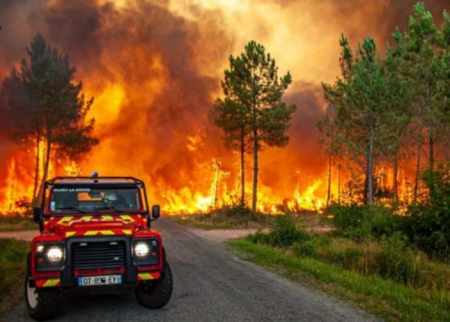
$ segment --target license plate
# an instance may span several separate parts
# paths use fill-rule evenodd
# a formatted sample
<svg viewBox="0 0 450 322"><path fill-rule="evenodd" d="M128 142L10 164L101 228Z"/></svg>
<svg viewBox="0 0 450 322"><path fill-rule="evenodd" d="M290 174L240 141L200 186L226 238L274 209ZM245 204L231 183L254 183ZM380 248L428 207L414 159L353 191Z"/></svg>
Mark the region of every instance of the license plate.
<svg viewBox="0 0 450 322"><path fill-rule="evenodd" d="M103 285L120 284L122 283L122 276L120 275L109 275L105 276L99 276L83 277L79 277L78 280L78 285L81 286Z"/></svg>

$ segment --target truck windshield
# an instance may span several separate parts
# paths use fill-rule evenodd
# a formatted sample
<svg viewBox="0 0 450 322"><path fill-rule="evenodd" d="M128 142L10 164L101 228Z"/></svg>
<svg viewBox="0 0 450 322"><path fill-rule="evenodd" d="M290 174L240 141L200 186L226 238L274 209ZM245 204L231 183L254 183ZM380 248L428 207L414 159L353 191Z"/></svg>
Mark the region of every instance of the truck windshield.
<svg viewBox="0 0 450 322"><path fill-rule="evenodd" d="M87 213L91 213L100 212L106 210L111 210L116 212L137 211L141 211L140 193L139 189L135 188L116 189L112 188L100 188L98 189L79 187L70 188L72 187L54 187L50 194L50 211L56 213L72 212Z"/></svg>

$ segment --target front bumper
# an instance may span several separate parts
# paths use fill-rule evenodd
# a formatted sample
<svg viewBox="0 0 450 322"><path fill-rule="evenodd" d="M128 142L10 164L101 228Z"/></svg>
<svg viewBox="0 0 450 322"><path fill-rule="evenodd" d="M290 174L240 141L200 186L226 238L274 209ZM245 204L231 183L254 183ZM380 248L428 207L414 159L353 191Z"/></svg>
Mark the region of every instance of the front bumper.
<svg viewBox="0 0 450 322"><path fill-rule="evenodd" d="M50 287L71 288L78 287L78 277L102 275L121 275L121 284L135 284L142 281L148 281L158 279L161 273L157 270L142 271L142 265L140 270L133 259L132 252L132 238L129 236L121 236L101 236L89 237L83 236L70 238L66 240L65 255L65 264L61 271L56 275L54 274L50 277L40 277L30 280L31 286L42 287ZM115 244L115 250L104 246L109 244ZM79 248L82 246L89 246L85 249ZM103 250L100 246L100 249L98 245L103 245ZM95 247L88 248L91 244ZM97 287L101 285L95 285L91 287ZM85 288L90 286L82 286Z"/></svg>

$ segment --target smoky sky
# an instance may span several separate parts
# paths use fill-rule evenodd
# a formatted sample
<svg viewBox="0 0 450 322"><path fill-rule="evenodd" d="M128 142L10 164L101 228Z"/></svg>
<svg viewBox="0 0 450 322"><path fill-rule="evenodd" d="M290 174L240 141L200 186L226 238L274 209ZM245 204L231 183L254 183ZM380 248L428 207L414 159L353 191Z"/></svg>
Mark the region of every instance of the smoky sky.
<svg viewBox="0 0 450 322"><path fill-rule="evenodd" d="M232 53L235 36L227 27L223 12L217 9L206 9L195 5L195 13L203 17L202 24L171 12L167 1L128 1L126 6L119 6L112 1L72 0L39 1L35 0L0 0L0 23L3 27L0 33L0 79L6 77L12 66L18 66L20 60L26 57L26 48L37 33L41 33L50 45L69 55L71 64L77 68L76 78L92 93L105 93L111 84L120 83L122 88L120 108L116 111L97 105L99 97L94 97L93 111L96 118L96 134L103 143L88 157L87 166L103 163L106 170L126 171L137 175L150 174L157 186L179 189L186 186L206 190L209 184L208 179L200 176L198 167L209 167L212 157L223 157L225 170L235 171L234 158L223 146L219 129L213 125L210 112L215 99L221 94L220 79L205 71L218 66L226 66L228 56ZM326 171L326 158L317 143L319 135L316 124L325 106L321 85L302 81L304 76L291 69L294 80L285 101L296 104L297 110L293 115L289 132L290 142L285 149L265 149L261 163L261 182L274 188L287 189L297 182L294 173L299 170L311 179ZM372 1L354 0L346 1L326 0L321 2L307 1L301 8L319 17L325 10L331 13L335 27L355 41L362 26L382 44L389 40L397 25L404 31L415 0ZM0 174L5 174L7 161L17 150L2 126L0 132ZM450 6L447 0L429 0L424 3L440 24L442 20L442 11ZM294 0L266 1L281 6L299 5ZM110 122L102 122L102 115L118 113ZM271 33L270 28L262 26L267 34ZM320 64L319 60L302 64Z"/></svg>

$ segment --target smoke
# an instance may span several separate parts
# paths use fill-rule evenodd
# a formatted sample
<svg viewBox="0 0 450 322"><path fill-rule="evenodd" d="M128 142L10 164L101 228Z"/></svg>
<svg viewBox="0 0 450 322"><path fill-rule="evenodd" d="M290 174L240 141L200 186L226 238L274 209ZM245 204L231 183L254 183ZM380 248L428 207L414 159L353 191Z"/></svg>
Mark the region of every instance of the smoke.
<svg viewBox="0 0 450 322"><path fill-rule="evenodd" d="M316 121L325 107L320 82L332 82L338 73L339 41L341 32L354 44L367 36L374 36L382 47L398 24L404 31L408 16L412 12L413 0L397 1L392 0L306 1L283 0L213 1L204 0L176 1L127 0L122 1L62 0L41 1L29 0L2 0L0 6L0 78L4 78L26 55L25 48L39 31L48 43L69 55L71 64L77 67L76 77L83 82L83 90L87 98L93 96L95 100L88 117L96 118L96 133L102 143L80 164L85 174L97 169L101 174L137 175L151 182L152 192L159 197L165 196L165 189L180 190L184 188L206 192L211 182L211 158L221 158L225 169L232 173L227 184L232 185L237 172L236 157L223 148L220 131L213 124L210 111L214 101L221 93L220 82L230 54L238 55L249 40L253 39L263 44L276 60L282 74L289 69L295 80L285 100L298 105L289 131L290 143L285 149L267 148L261 154L261 184L288 198L300 180L305 186L325 175L326 157L318 145ZM7 161L17 152L17 147L8 140L9 134L0 128L0 175L6 175ZM439 19L448 1L425 0L426 7Z"/></svg>

